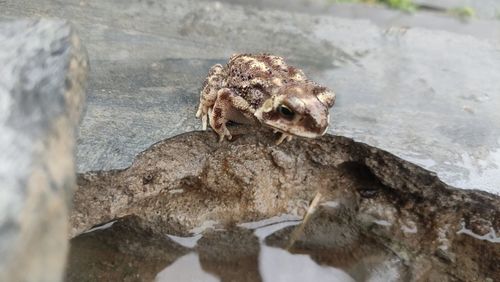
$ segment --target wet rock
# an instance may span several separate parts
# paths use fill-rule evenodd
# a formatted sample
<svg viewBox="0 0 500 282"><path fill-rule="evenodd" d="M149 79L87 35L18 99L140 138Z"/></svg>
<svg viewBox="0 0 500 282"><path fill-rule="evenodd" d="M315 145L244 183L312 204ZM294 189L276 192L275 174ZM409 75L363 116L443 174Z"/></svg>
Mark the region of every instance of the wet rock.
<svg viewBox="0 0 500 282"><path fill-rule="evenodd" d="M352 277L363 280L376 274L369 269L377 269L378 273L391 273L404 279L429 280L437 277L469 281L475 279L498 278L500 273L496 267L500 253L500 240L496 235L500 227L500 197L485 192L457 189L443 183L435 174L383 151L344 137L328 135L316 140L299 139L275 147L272 133L264 131L246 134L248 127L233 128L235 141L218 143L213 132L196 132L185 134L157 143L139 155L129 169L87 173L78 175L79 188L73 200L74 208L71 217L73 235L77 235L96 224L131 215L141 218L141 225L156 234L175 234L179 236L206 235L206 240L215 240L214 233L203 233L208 223L214 230L232 230L236 225L273 218L284 214L304 219L299 225L276 232L266 240L267 244L284 249L296 254L307 254L318 263L342 269ZM255 240L241 232L229 239L222 235L221 247L211 253L208 244L202 244L206 257L222 256L220 249L230 249L229 241L235 242L234 250L225 253L235 258L251 251L239 251L255 244ZM220 272L212 259L207 259L201 264L204 269L218 275L234 275ZM230 259L220 258L221 265ZM256 262L249 258L247 266ZM240 242L247 245L242 247L236 246Z"/></svg>
<svg viewBox="0 0 500 282"><path fill-rule="evenodd" d="M271 154L272 158L275 164L276 165L284 169L289 169L293 167L294 165L294 159L282 151L278 149L272 149Z"/></svg>
<svg viewBox="0 0 500 282"><path fill-rule="evenodd" d="M95 228L92 232L86 233L72 240L68 260L67 269L85 269L85 271L67 271L65 281L152 281L159 272L180 257L189 252L187 248L180 246L166 236L153 233L147 228L142 227L139 219L133 215Z"/></svg>
<svg viewBox="0 0 500 282"><path fill-rule="evenodd" d="M76 129L82 113L87 67L86 54L69 24L63 21L29 21L5 22L0 24L0 127L0 254L0 281L59 281L62 277L67 248L68 210L75 186L75 149Z"/></svg>
<svg viewBox="0 0 500 282"><path fill-rule="evenodd" d="M216 274L222 281L262 281L259 271L259 255L260 247L258 239L251 230L239 228L233 228L228 230L210 231L204 233L202 238L198 242L196 251L199 252L200 262L204 270L210 273ZM241 269L246 269L244 276Z"/></svg>

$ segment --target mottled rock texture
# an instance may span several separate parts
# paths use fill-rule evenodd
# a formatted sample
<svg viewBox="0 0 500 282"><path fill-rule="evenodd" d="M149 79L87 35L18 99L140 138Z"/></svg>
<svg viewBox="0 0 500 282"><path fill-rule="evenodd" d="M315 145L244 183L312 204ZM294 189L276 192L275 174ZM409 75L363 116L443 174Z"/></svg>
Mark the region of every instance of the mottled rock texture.
<svg viewBox="0 0 500 282"><path fill-rule="evenodd" d="M0 206L0 281L57 281L61 279L67 250L68 209L75 186L75 149L76 129L81 117L84 98L84 88L88 66L86 56L78 38L68 23L62 21L41 20L37 21L0 22Z"/></svg>
<svg viewBox="0 0 500 282"><path fill-rule="evenodd" d="M320 197L315 212L297 228L285 229L268 238L268 244L284 247L293 252L308 253L319 263L353 270L358 279L365 279L354 268L369 266L373 257L388 256L396 260L401 278L422 281L441 279L445 281L472 281L477 278L499 279L500 245L494 232L500 230L500 197L485 192L457 189L443 183L432 173L382 150L342 137L328 135L316 140L297 139L275 147L272 134L264 131L249 131L244 127L235 128L235 141L218 143L213 132L195 132L181 135L158 143L139 155L129 169L87 173L78 175L79 188L74 198L74 210L71 216L73 236L95 225L130 215L140 218L137 224L155 234L189 235L190 231L209 222L216 222L215 227L229 230L240 223L256 221L284 214L303 217L314 197ZM213 265L214 260L207 260L203 267L216 274L221 268ZM239 240L235 239L230 250L238 249ZM220 257L209 252L200 257Z"/></svg>

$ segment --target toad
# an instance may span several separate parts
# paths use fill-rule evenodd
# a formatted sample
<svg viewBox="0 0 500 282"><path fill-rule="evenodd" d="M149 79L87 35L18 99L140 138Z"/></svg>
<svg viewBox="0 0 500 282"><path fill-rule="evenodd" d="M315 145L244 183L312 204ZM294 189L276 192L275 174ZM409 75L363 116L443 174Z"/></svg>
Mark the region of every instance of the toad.
<svg viewBox="0 0 500 282"><path fill-rule="evenodd" d="M213 130L218 134L220 142L226 138L231 141L232 136L227 127L227 122L258 124L272 129L282 134L275 143L279 144L284 140L291 140L293 136L315 138L323 135L327 130L329 122L329 110L335 103L335 92L308 79L300 69L287 64L282 57L265 54L236 54L231 57L228 63L224 66L217 64L210 69L202 90L200 94L200 101L196 117L201 118L203 130L207 129L207 121Z"/></svg>

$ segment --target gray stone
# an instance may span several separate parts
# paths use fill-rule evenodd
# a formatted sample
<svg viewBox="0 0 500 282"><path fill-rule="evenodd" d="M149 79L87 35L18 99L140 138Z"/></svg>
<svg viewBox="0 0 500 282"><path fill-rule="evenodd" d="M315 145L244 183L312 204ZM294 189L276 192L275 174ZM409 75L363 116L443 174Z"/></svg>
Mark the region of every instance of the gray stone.
<svg viewBox="0 0 500 282"><path fill-rule="evenodd" d="M305 69L309 76L336 90L338 94L338 103L332 111L333 123L329 133L347 136L387 150L436 172L448 183L465 188L478 188L498 193L500 178L500 112L500 80L500 55L494 36L498 23L485 22L480 28L490 31L491 41L436 30L449 24L430 16L408 15L391 12L380 27L368 21L336 18L324 13L294 13L260 2L259 7L229 1L224 3L213 1L97 1L8 0L1 3L0 18L43 15L70 18L81 33L88 48L93 69L90 79L89 107L80 130L77 159L78 171L125 168L130 165L134 156L156 142L175 135L202 128L194 115L203 78L211 64L225 61L234 52L269 52L283 55L293 63ZM401 25L416 24L413 19L418 19L434 30L415 28L385 28L393 24L392 18L402 18ZM467 30L471 25L460 24Z"/></svg>
<svg viewBox="0 0 500 282"><path fill-rule="evenodd" d="M61 21L38 20L40 21L29 21L5 22L0 24L0 101L0 251L0 281L57 281L61 279L67 250L68 209L75 185L75 151L76 129L81 117L84 97L84 85L88 67L85 53L68 23Z"/></svg>

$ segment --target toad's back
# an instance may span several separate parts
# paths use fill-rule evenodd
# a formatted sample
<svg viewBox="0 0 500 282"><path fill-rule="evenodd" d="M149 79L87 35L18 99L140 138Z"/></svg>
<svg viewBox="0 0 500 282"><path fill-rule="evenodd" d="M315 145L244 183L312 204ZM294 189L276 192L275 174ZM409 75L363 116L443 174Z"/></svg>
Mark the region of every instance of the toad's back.
<svg viewBox="0 0 500 282"><path fill-rule="evenodd" d="M253 108L258 108L264 100L275 94L277 89L287 84L306 81L307 79L301 70L292 66L288 66L281 57L264 54L255 55L245 54L239 54L233 56L224 68L226 79L226 87L233 89L237 95L241 96L250 103Z"/></svg>

